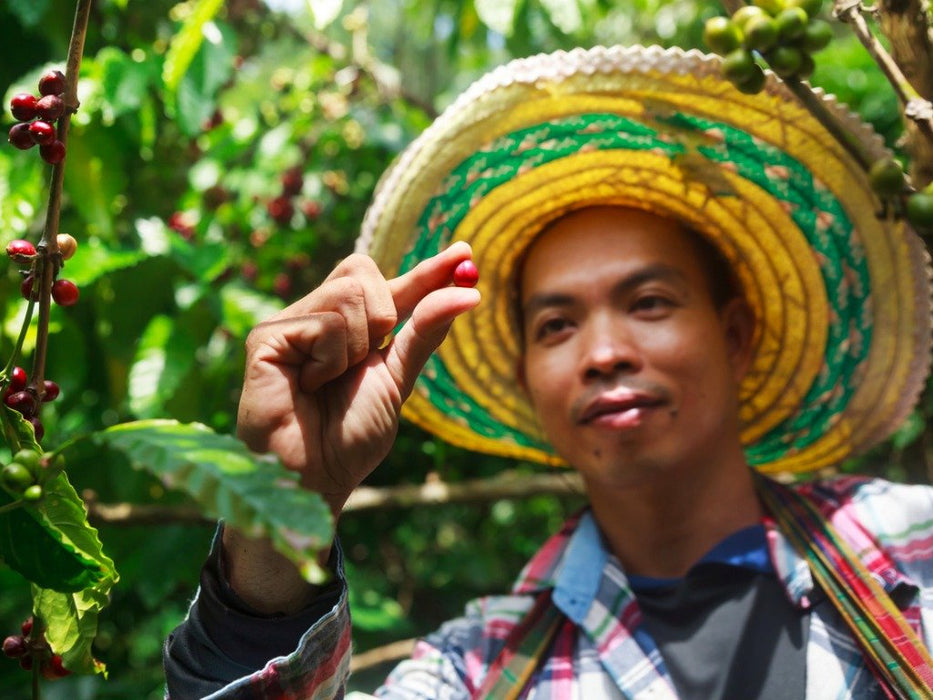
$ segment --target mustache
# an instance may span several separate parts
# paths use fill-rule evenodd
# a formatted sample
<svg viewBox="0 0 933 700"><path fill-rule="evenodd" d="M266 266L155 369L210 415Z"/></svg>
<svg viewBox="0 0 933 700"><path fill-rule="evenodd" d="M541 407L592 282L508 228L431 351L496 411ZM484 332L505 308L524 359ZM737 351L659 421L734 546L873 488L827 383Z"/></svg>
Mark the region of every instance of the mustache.
<svg viewBox="0 0 933 700"><path fill-rule="evenodd" d="M614 380L609 380L597 383L587 388L585 392L575 399L571 405L571 416L578 422L590 404L603 394L614 391L625 391L645 396L653 402L664 403L669 403L673 397L671 391L666 387L656 382L647 379L631 377L624 381Z"/></svg>

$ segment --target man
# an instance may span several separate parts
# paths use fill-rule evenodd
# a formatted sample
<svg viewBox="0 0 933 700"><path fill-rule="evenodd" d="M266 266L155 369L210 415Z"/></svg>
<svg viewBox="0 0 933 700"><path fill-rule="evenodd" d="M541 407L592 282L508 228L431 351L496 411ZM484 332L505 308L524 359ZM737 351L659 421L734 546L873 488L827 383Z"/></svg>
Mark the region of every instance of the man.
<svg viewBox="0 0 933 700"><path fill-rule="evenodd" d="M419 645L377 694L400 698L537 697L787 698L928 696L932 565L923 547L933 527L930 490L854 479L817 482L791 491L758 477L753 470L802 473L831 465L885 438L909 412L926 378L930 340L929 277L921 244L895 220L878 220L864 170L776 83L756 97L729 89L711 57L636 47L559 53L512 63L475 84L403 155L384 180L364 225L359 254L343 261L320 287L251 333L237 430L253 450L275 452L339 513L349 494L390 450L402 406L409 418L465 447L573 466L582 476L591 506L548 541L524 570L511 594L483 599ZM311 588L270 546L226 528L208 563L190 617L166 644L167 689L173 697L339 697L345 684L350 626L337 547L326 561L337 578L322 589ZM482 271L478 291L448 285L457 264L473 257ZM833 110L877 158L885 155L877 140L841 110ZM858 632L878 623L870 638L895 640L880 650ZM844 571L862 594L847 592L832 570Z"/></svg>

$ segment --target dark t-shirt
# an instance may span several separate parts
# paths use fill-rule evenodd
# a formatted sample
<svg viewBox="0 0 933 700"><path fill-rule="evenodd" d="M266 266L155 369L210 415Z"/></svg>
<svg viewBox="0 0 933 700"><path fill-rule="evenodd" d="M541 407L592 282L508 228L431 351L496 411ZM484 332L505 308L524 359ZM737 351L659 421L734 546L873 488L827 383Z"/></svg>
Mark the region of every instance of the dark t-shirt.
<svg viewBox="0 0 933 700"><path fill-rule="evenodd" d="M708 700L714 698L766 698L770 700L798 700L805 697L807 644L809 615L792 604L773 570L768 551L764 526L756 525L739 531L724 539L697 563L684 578L663 580L634 576L629 577L644 618L645 626L657 644L680 697L686 700Z"/></svg>

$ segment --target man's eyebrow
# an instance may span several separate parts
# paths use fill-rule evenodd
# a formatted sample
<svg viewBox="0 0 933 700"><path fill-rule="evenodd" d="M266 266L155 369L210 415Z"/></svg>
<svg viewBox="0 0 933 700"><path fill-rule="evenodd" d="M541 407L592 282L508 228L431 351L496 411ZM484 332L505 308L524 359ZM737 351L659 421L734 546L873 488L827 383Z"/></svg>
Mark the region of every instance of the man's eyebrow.
<svg viewBox="0 0 933 700"><path fill-rule="evenodd" d="M622 278L615 284L612 290L613 296L629 292L646 283L653 281L666 281L680 285L685 285L687 281L686 275L679 268L663 263L655 263L641 268ZM531 296L522 307L522 313L525 318L538 311L545 308L565 307L573 304L576 299L574 295L561 292L543 292Z"/></svg>

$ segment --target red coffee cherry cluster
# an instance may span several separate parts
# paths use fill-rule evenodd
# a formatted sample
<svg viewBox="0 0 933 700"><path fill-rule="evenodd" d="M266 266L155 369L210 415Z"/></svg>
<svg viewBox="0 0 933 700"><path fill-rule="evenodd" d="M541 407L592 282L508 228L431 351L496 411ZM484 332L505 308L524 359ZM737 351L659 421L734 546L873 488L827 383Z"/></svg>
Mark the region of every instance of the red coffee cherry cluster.
<svg viewBox="0 0 933 700"><path fill-rule="evenodd" d="M37 635L32 635L34 623L31 616L21 624L21 635L12 635L5 638L2 643L3 652L8 658L18 659L20 665L24 670L31 671L38 662L41 675L48 680L55 680L68 676L71 672L64 668L61 656L53 653L42 631Z"/></svg>
<svg viewBox="0 0 933 700"><path fill-rule="evenodd" d="M65 147L63 142L58 140L54 123L65 113L65 105L62 96L65 90L65 75L59 71L53 70L43 75L38 84L39 98L29 93L20 93L13 96L10 105L11 113L19 122L10 129L8 140L16 149L27 150L38 144L41 157L50 164L60 163L65 158Z"/></svg>
<svg viewBox="0 0 933 700"><path fill-rule="evenodd" d="M283 173L281 177L282 193L268 202L266 206L269 216L278 224L284 226L289 224L296 211L292 200L302 191L304 180L302 169L298 167L293 167Z"/></svg>
<svg viewBox="0 0 933 700"><path fill-rule="evenodd" d="M20 288L22 296L28 300L36 300L38 290L34 289L35 277L32 264L37 253L35 246L30 242L19 238L10 242L6 248L7 254L13 262L29 267L23 271L24 278ZM64 279L58 279L53 282L51 291L52 299L61 306L73 306L79 299L80 290L74 282ZM56 241L63 261L71 258L75 253L77 246L77 241L69 233L57 234Z"/></svg>
<svg viewBox="0 0 933 700"><path fill-rule="evenodd" d="M304 185L304 174L301 166L295 166L285 171L281 176L281 193L266 203L267 212L274 222L281 226L290 225L296 211L296 200L301 212L307 221L312 221L318 217L322 210L321 203L315 199L302 199L301 195Z"/></svg>
<svg viewBox="0 0 933 700"><path fill-rule="evenodd" d="M44 435L44 427L38 415L41 402L54 401L60 394L60 387L56 382L47 379L43 381L43 392L41 400L34 389L28 387L29 379L25 370L20 367L13 367L9 384L5 391L3 399L6 406L18 412L34 426L36 440L40 441Z"/></svg>

